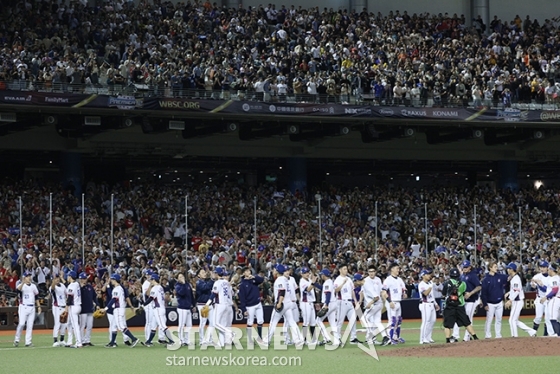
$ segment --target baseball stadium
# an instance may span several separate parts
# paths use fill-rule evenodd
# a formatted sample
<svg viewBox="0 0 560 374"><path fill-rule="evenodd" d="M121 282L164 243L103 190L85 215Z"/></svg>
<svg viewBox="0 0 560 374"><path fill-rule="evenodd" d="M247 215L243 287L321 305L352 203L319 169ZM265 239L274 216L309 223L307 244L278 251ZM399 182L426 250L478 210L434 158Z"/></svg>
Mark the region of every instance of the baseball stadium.
<svg viewBox="0 0 560 374"><path fill-rule="evenodd" d="M394 373L430 373L444 370L507 373L530 371L555 372L560 364L557 351L560 328L560 176L560 8L555 0L394 0L390 2L360 0L260 3L255 0L3 0L0 9L0 312L0 354L3 372L152 372L233 373L375 371Z"/></svg>

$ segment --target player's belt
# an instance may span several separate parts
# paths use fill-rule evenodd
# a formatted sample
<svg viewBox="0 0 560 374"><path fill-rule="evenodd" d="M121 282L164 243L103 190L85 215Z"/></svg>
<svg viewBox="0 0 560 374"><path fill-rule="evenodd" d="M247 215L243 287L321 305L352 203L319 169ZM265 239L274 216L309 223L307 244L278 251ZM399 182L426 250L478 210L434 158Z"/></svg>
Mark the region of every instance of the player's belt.
<svg viewBox="0 0 560 374"><path fill-rule="evenodd" d="M34 307L34 305L30 304L32 305L26 304L23 306Z"/></svg>
<svg viewBox="0 0 560 374"><path fill-rule="evenodd" d="M353 300L351 299L346 299L344 300L341 301L353 302Z"/></svg>

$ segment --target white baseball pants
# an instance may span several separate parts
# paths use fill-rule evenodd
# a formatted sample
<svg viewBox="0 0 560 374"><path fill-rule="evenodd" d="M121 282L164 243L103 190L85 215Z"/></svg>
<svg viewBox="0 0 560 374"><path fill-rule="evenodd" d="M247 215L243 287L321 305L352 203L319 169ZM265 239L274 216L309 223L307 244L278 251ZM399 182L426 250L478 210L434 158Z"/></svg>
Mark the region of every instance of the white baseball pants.
<svg viewBox="0 0 560 374"><path fill-rule="evenodd" d="M214 326L218 331L218 338L221 346L224 346L226 344L231 344L232 334L232 330L231 330L233 318L233 310L231 305L214 304L214 308L215 312L214 318Z"/></svg>
<svg viewBox="0 0 560 374"><path fill-rule="evenodd" d="M350 341L357 338L356 331L356 321L357 315L354 307L354 303L351 301L339 300L339 304L338 323L337 329L342 333L342 326L344 322L346 316L348 318L348 322L351 327Z"/></svg>
<svg viewBox="0 0 560 374"><path fill-rule="evenodd" d="M80 326L79 317L81 310L81 306L73 305L74 306L69 306L68 311L68 332L67 345L72 345L73 340L73 336L75 334L76 346L82 346L82 335L80 330Z"/></svg>
<svg viewBox="0 0 560 374"><path fill-rule="evenodd" d="M492 338L491 330L491 326L492 322L495 316L495 332L496 338L502 338L501 331L503 312L503 303L501 302L496 304L492 304L488 303L488 310L486 314L485 333L485 338Z"/></svg>
<svg viewBox="0 0 560 374"><path fill-rule="evenodd" d="M382 322L382 313L383 303L379 301L373 304L371 308L365 310L362 319L362 324L367 327L366 340L367 341L374 338L379 332L383 336L389 336L386 329Z"/></svg>
<svg viewBox="0 0 560 374"><path fill-rule="evenodd" d="M419 309L421 313L422 321L420 331L420 344L425 343L432 341L432 334L434 325L436 321L436 312L434 303L423 302L419 304Z"/></svg>
<svg viewBox="0 0 560 374"><path fill-rule="evenodd" d="M181 343L190 344L189 334L192 327L192 314L190 309L181 309L177 308L178 318L178 332Z"/></svg>
<svg viewBox="0 0 560 374"><path fill-rule="evenodd" d="M530 335L537 333L533 329L524 324L523 322L519 321L519 317L522 309L524 301L520 300L518 301L512 301L511 309L510 313L509 322L511 334L512 337L518 337L518 327Z"/></svg>
<svg viewBox="0 0 560 374"><path fill-rule="evenodd" d="M21 334L25 325L26 328L26 345L32 344L32 334L35 317L35 305L20 305L18 309L18 314L19 322L17 327L14 341L19 343Z"/></svg>
<svg viewBox="0 0 560 374"><path fill-rule="evenodd" d="M91 341L91 334L93 326L93 314L91 313L82 313L80 316L80 330L82 331L83 335L83 343L90 343Z"/></svg>
<svg viewBox="0 0 560 374"><path fill-rule="evenodd" d="M264 315L263 308L261 303L260 303L254 306L250 306L246 307L247 313L248 314L247 319L247 326L251 328L256 317L257 323L258 325L262 325L264 322Z"/></svg>
<svg viewBox="0 0 560 374"><path fill-rule="evenodd" d="M199 320L199 343L201 344L205 341L206 337L205 328L207 321L208 323L208 327L213 328L214 326L214 307L209 305L210 309L208 318L203 318L201 315L201 311L205 304L197 305ZM213 337L211 332L208 336L208 343L212 343Z"/></svg>
<svg viewBox="0 0 560 374"><path fill-rule="evenodd" d="M267 342L269 343L274 335L276 327L281 318L284 317L284 324L290 329L294 343L298 344L302 341L298 327L296 321L294 321L293 314L290 310L294 307L292 302L284 302L284 309L279 313L275 310L273 310L269 327Z"/></svg>
<svg viewBox="0 0 560 374"><path fill-rule="evenodd" d="M340 341L340 334L338 328L337 316L338 312L338 301L335 301L328 304L328 311L326 315L321 318L317 317L317 323L326 341L333 341L334 344L338 344ZM332 333L333 337L331 339L331 335L326 327L323 321L326 319L328 319L330 329Z"/></svg>
<svg viewBox="0 0 560 374"><path fill-rule="evenodd" d="M60 315L64 311L65 307L63 305L62 307L58 306L53 306L52 308L52 312L54 321L53 334L53 338L58 338L59 335L65 335L67 327L67 323L63 324L60 323Z"/></svg>

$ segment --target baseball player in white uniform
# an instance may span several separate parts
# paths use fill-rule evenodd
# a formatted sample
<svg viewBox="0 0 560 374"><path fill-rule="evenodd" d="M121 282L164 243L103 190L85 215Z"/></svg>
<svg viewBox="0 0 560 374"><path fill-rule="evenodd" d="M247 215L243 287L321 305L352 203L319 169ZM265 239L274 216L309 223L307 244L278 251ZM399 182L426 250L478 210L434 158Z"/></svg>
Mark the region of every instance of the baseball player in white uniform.
<svg viewBox="0 0 560 374"><path fill-rule="evenodd" d="M159 275L155 273L151 275L151 283L148 291L150 295L143 306L152 308L152 315L153 317L150 335L147 341L141 344L147 347L152 347L153 345L152 341L156 334L157 328L161 329L168 340L167 344L174 345L173 337L167 326L167 321L165 305L165 293L162 287L159 283Z"/></svg>
<svg viewBox="0 0 560 374"><path fill-rule="evenodd" d="M14 342L15 347L19 346L20 337L24 327L26 328L26 340L25 347L32 347L32 338L33 326L35 318L35 306L37 306L37 313L41 313L40 301L35 298L39 293L37 286L31 282L32 278L32 273L26 271L23 275L23 280L19 280L16 284L16 289L20 296L20 303L18 311L19 322L16 331Z"/></svg>
<svg viewBox="0 0 560 374"><path fill-rule="evenodd" d="M547 287L547 291L545 296L540 299L540 302L545 305L545 319L546 327L548 332L548 336L557 336L554 326L555 324L552 323L553 310L555 306L556 302L556 297L555 297L558 293L560 282L560 278L557 273L556 265L550 263L549 265L548 272L549 276L545 279L545 283Z"/></svg>
<svg viewBox="0 0 560 374"><path fill-rule="evenodd" d="M81 289L80 285L77 281L77 275L75 271L70 271L67 276L68 287L67 288L67 298L65 311L68 311L68 336L66 344L67 347L78 348L82 348L82 335L80 327L79 318L81 311ZM76 344L72 346L73 339L73 335L75 335Z"/></svg>
<svg viewBox="0 0 560 374"><path fill-rule="evenodd" d="M231 345L234 335L231 329L233 318L233 290L229 280L228 282L229 275L226 269L219 267L215 271L220 278L214 282L211 299L207 301L206 305L210 306L212 304L214 307L214 326L218 332L218 336L219 342L216 344L223 348L226 344Z"/></svg>
<svg viewBox="0 0 560 374"><path fill-rule="evenodd" d="M145 335L145 340L148 341L152 327L154 323L153 318L153 308L149 308L144 308L145 318L145 330L144 328ZM151 275L154 273L148 269L145 273L146 278L142 285L142 298L143 296L142 302L145 303L150 296L148 290L151 284ZM158 329L158 341L165 341L165 337L162 330Z"/></svg>
<svg viewBox="0 0 560 374"><path fill-rule="evenodd" d="M63 279L59 277L54 277L51 287L52 311L54 323L53 332L53 341L54 339L53 347L63 346L64 344L65 333L67 328L67 323L61 324L60 321L60 315L64 310L66 306L66 287L63 282ZM60 341L59 339L60 334Z"/></svg>
<svg viewBox="0 0 560 374"><path fill-rule="evenodd" d="M121 331L125 335L129 337L131 341L131 348L135 347L138 343L139 339L133 336L126 324L125 310L126 306L126 299L124 290L120 283L121 278L119 274L113 273L110 278L113 287L112 294L112 298L104 309L106 311L111 307L113 307L114 328L116 329L112 331L111 341L104 347L109 348L117 348L116 341L118 331Z"/></svg>
<svg viewBox="0 0 560 374"><path fill-rule="evenodd" d="M550 307L550 315L551 313L550 321L552 326L554 330L554 335L559 336L560 336L560 324L559 320L560 314L560 292L557 292L555 297L548 301L553 304ZM556 275L556 276L560 278L560 275ZM560 284L559 282L559 286L560 288Z"/></svg>
<svg viewBox="0 0 560 374"><path fill-rule="evenodd" d="M297 302L297 291L299 288L295 279L292 275L292 267L288 265L284 265L290 274L288 284L286 291L286 297L291 300L290 309L292 316L297 328L299 321L300 317ZM285 345L292 345L294 344L289 335L288 325L284 323L283 328L283 332L285 339Z"/></svg>
<svg viewBox="0 0 560 374"><path fill-rule="evenodd" d="M420 331L420 344L431 344L436 342L432 338L433 327L436 321L436 313L439 309L439 306L436 302L434 295L433 284L431 281L432 275L432 271L428 269L424 269L419 274L421 281L418 286L418 289L420 297L420 301L419 308L421 313L422 321Z"/></svg>
<svg viewBox="0 0 560 374"><path fill-rule="evenodd" d="M364 300L364 306L365 310L362 319L363 326L367 326L366 341L369 345L376 344L386 344L390 341L386 329L381 320L383 305L381 298L382 284L381 280L376 275L376 271L375 267L371 266L368 269L368 277L365 278L362 289ZM383 342L378 342L374 336L381 333L383 337Z"/></svg>
<svg viewBox="0 0 560 374"><path fill-rule="evenodd" d="M342 333L342 327L345 317L347 317L351 328L350 341L351 344L355 344L362 343L357 339L356 328L356 320L357 316L355 308L358 304L353 291L353 281L348 275L348 268L344 263L338 266L340 275L334 280L334 291L339 303L339 307L337 323L338 323L337 330Z"/></svg>
<svg viewBox="0 0 560 374"><path fill-rule="evenodd" d="M316 316L314 305L316 300L315 289L315 283L317 279L315 275L311 275L309 268L305 267L301 269L302 278L300 280L300 304L303 320L302 334L305 343L308 343L307 336L307 331L309 328L311 335L311 339L308 344L316 344L315 334Z"/></svg>
<svg viewBox="0 0 560 374"><path fill-rule="evenodd" d="M292 301L287 292L288 284L290 277L288 269L283 264L278 264L274 270L274 275L277 277L274 283L273 290L274 293L275 307L272 313L268 334L265 344L270 344L275 332L276 327L280 319L284 316L284 323L287 324L291 331L294 342L297 345L302 345L303 343L300 336L298 327L293 318L293 314L290 310L292 307Z"/></svg>
<svg viewBox="0 0 560 374"><path fill-rule="evenodd" d="M506 293L505 297L507 300L505 304L505 308L511 308L509 323L512 337L518 337L518 327L533 337L536 336L536 330L530 328L522 322L518 320L523 307L524 299L524 293L520 277L517 273L517 265L514 263L509 263L506 268L510 279L510 291Z"/></svg>
<svg viewBox="0 0 560 374"><path fill-rule="evenodd" d="M331 278L331 272L327 269L322 269L320 274L323 281L321 297L322 308L327 308L328 312L322 317L317 317L317 322L324 338L324 340L318 344L323 345L331 343L337 346L341 344L339 331L337 325L338 301L334 294L334 283ZM323 321L328 318L330 329L332 333L332 339Z"/></svg>
<svg viewBox="0 0 560 374"><path fill-rule="evenodd" d="M537 294L535 300L534 304L535 310L535 317L533 321L533 329L538 331L543 317L545 312L545 308L546 304L540 303L540 299L546 296L546 292L547 288L545 282L548 276L548 269L549 265L548 262L543 260L538 263L540 272L533 277L531 281L531 286L536 289ZM548 332L545 325L544 331L544 335L547 336ZM553 333L552 331L549 333Z"/></svg>
<svg viewBox="0 0 560 374"><path fill-rule="evenodd" d="M394 263L389 266L390 275L383 281L382 292L382 299L386 306L388 321L388 328L390 327L389 335L391 340L390 343L394 344L405 343L404 339L400 337L400 332L402 321L401 300L407 297L404 281L399 276L400 268L398 264ZM385 343L386 346L389 343Z"/></svg>

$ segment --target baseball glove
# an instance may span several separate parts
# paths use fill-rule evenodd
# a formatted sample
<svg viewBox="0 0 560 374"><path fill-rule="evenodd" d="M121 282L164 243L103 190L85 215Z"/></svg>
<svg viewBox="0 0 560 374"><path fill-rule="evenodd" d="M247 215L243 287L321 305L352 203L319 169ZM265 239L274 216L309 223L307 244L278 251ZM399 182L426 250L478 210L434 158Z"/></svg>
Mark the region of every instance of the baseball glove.
<svg viewBox="0 0 560 374"><path fill-rule="evenodd" d="M275 306L275 309L277 313L279 313L283 311L284 307L283 303L280 303L280 304L279 308L277 303Z"/></svg>
<svg viewBox="0 0 560 374"><path fill-rule="evenodd" d="M59 319L60 323L64 324L67 323L68 319L68 313L69 312L65 311L61 313Z"/></svg>
<svg viewBox="0 0 560 374"><path fill-rule="evenodd" d="M102 318L105 314L104 310L102 309L97 309L95 312L94 310L93 317L97 319Z"/></svg>
<svg viewBox="0 0 560 374"><path fill-rule="evenodd" d="M317 313L317 317L321 318L325 316L328 312L328 307L324 306L326 307L322 307Z"/></svg>
<svg viewBox="0 0 560 374"><path fill-rule="evenodd" d="M137 315L141 315L143 311L144 310L142 306L139 307L135 309L135 314Z"/></svg>
<svg viewBox="0 0 560 374"><path fill-rule="evenodd" d="M202 318L208 318L209 316L210 309L208 305L204 305L200 313Z"/></svg>

